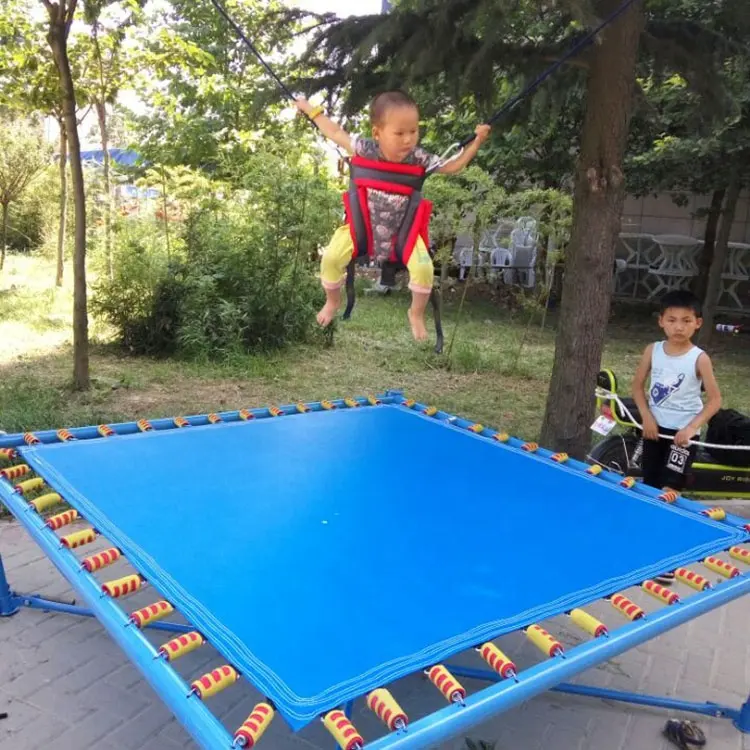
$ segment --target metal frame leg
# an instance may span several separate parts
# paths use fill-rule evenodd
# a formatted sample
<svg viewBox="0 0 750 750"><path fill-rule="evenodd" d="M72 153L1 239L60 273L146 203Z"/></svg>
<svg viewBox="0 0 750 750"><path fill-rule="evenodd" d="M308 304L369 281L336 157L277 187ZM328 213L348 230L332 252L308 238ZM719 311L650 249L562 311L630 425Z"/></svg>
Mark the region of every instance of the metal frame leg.
<svg viewBox="0 0 750 750"><path fill-rule="evenodd" d="M585 685L563 683L550 689L551 692L558 692L568 694L629 703L636 705L650 706L732 720L733 724L741 732L750 734L750 698L738 709L711 702L697 703L659 696L647 695ZM493 671L469 668L458 665L449 665L449 669L455 676L491 682L501 682L502 678Z"/></svg>
<svg viewBox="0 0 750 750"><path fill-rule="evenodd" d="M19 609L19 603L11 591L7 580L1 554L0 557L0 617L8 617L16 613Z"/></svg>
<svg viewBox="0 0 750 750"><path fill-rule="evenodd" d="M76 605L45 598L37 595L29 595L17 594L12 591L8 582L1 555L0 557L0 617L9 617L17 613L23 607L49 612L56 612L78 616L89 617L94 617L94 613L86 608ZM187 633L195 628L180 623L160 622L155 622L145 626L152 629L178 633Z"/></svg>

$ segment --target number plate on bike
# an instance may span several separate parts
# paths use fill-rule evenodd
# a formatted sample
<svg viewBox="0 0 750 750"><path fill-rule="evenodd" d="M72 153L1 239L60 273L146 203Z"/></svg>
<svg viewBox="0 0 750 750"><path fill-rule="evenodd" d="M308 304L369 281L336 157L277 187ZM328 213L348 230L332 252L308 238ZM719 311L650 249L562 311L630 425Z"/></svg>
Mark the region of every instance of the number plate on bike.
<svg viewBox="0 0 750 750"><path fill-rule="evenodd" d="M610 418L602 414L596 420L592 425L590 429L595 432L606 437L615 428L616 422Z"/></svg>

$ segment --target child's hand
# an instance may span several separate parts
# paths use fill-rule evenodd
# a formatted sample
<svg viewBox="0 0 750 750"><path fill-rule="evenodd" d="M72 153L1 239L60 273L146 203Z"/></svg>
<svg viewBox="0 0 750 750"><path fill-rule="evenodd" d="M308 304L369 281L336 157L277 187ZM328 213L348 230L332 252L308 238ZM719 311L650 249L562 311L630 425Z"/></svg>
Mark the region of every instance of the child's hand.
<svg viewBox="0 0 750 750"><path fill-rule="evenodd" d="M305 114L309 114L313 108L307 99L303 97L297 97L295 100L295 104L299 111Z"/></svg>
<svg viewBox="0 0 750 750"><path fill-rule="evenodd" d="M658 425L652 414L648 413L643 415L643 435L646 440L658 440Z"/></svg>
<svg viewBox="0 0 750 750"><path fill-rule="evenodd" d="M689 445L690 441L695 433L694 431L688 428L683 428L677 432L674 438L674 443L679 446L686 447Z"/></svg>
<svg viewBox="0 0 750 750"><path fill-rule="evenodd" d="M475 138L477 145L483 144L489 137L491 130L491 126L487 124L481 124L476 127L475 132Z"/></svg>

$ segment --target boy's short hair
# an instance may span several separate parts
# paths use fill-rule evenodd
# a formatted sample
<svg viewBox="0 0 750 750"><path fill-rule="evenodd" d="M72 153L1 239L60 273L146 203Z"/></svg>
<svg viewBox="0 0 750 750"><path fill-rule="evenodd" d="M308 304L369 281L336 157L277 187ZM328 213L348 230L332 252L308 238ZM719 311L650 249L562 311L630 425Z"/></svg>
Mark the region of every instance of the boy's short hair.
<svg viewBox="0 0 750 750"><path fill-rule="evenodd" d="M660 301L660 314L664 314L667 309L674 308L690 309L698 319L702 317L702 303L696 295L687 290L674 290L665 294Z"/></svg>
<svg viewBox="0 0 750 750"><path fill-rule="evenodd" d="M390 90L378 94L373 100L370 107L370 119L372 125L379 125L383 120L388 110L394 107L405 107L405 106L417 108L418 106L415 100L408 94L401 90Z"/></svg>

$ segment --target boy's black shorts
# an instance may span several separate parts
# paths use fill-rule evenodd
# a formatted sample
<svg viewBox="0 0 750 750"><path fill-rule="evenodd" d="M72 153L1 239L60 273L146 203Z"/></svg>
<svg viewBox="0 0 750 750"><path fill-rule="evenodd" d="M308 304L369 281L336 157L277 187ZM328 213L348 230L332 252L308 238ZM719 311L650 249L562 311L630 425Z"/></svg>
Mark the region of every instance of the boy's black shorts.
<svg viewBox="0 0 750 750"><path fill-rule="evenodd" d="M690 469L695 459L697 448L693 443L687 447L677 446L672 442L660 438L656 441L644 439L642 460L643 480L645 484L660 489L666 487L678 491L684 490ZM664 435L675 435L677 430L659 427L659 432Z"/></svg>

